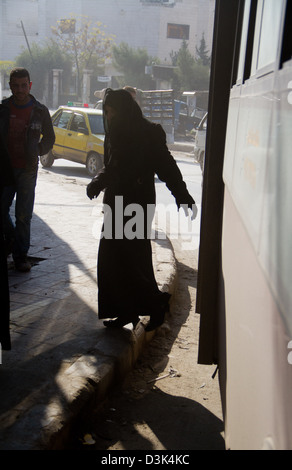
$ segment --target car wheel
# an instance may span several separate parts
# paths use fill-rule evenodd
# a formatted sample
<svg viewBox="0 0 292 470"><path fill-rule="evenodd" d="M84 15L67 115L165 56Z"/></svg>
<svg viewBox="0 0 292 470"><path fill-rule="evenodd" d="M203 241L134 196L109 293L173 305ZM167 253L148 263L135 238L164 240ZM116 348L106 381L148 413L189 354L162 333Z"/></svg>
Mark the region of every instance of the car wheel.
<svg viewBox="0 0 292 470"><path fill-rule="evenodd" d="M102 168L103 162L102 156L96 153L92 153L88 155L86 163L86 168L89 175L93 177L96 176L96 175L101 168Z"/></svg>
<svg viewBox="0 0 292 470"><path fill-rule="evenodd" d="M40 157L40 161L43 167L47 168L52 166L54 162L54 157L51 151L48 152L48 153L41 156Z"/></svg>

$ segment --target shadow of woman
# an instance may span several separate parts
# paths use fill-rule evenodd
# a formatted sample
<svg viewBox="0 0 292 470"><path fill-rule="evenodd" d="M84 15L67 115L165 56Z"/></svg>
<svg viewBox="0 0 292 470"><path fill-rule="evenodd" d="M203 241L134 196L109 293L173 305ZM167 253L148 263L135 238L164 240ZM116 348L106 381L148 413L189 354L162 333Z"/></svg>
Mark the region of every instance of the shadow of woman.
<svg viewBox="0 0 292 470"><path fill-rule="evenodd" d="M115 451L115 444L119 442L125 450L225 450L222 421L198 402L184 397L174 396L153 388L143 399L135 401L135 406L127 408L127 415L118 409L112 414L112 420L106 413L95 423L94 436L96 442L95 449L104 450L110 448ZM151 438L149 438L149 428L151 432ZM148 427L148 433L144 432ZM91 450L87 446L85 450Z"/></svg>
<svg viewBox="0 0 292 470"><path fill-rule="evenodd" d="M182 262L178 262L178 278L177 291L168 320L170 328L169 333L163 336L163 329L149 344L138 361L135 370L130 374L121 388L115 390L104 404L98 407L90 416L86 416L79 424L75 431L74 437L69 446L87 451L94 450L162 450L224 450L223 423L220 419L196 400L173 394L160 389L156 384L156 379L161 373L165 375L165 370L170 360L169 356L174 343L178 338L181 330L192 312L193 305L190 288L196 289L197 271ZM92 433L96 442L94 446L84 446L81 442L83 436L87 433ZM182 304L182 298L184 308L179 308Z"/></svg>

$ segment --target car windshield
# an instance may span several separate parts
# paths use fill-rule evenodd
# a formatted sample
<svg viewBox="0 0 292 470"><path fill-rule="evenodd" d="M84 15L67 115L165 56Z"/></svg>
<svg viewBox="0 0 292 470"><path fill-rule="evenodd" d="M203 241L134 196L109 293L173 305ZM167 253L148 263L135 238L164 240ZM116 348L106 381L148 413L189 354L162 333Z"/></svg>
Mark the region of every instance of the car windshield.
<svg viewBox="0 0 292 470"><path fill-rule="evenodd" d="M102 115L94 114L88 114L89 124L90 122L91 132L94 134L104 134L105 132L104 130L103 119Z"/></svg>

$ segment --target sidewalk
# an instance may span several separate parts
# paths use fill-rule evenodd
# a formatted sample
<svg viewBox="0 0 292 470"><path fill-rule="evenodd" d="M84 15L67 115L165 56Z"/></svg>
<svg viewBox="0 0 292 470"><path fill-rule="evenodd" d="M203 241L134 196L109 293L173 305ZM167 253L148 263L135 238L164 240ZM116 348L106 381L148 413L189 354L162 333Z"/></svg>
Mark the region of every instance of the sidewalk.
<svg viewBox="0 0 292 470"><path fill-rule="evenodd" d="M35 211L32 223L32 244L29 255L33 265L31 272L23 274L15 271L11 265L9 271L11 310L12 351L2 351L2 363L0 369L0 449L7 450L53 449L60 448L73 421L86 407L103 399L109 389L131 369L146 342L150 341L154 333L146 333L140 323L133 332L130 328L117 331L107 330L97 316L96 264L98 241L91 233L98 231L97 220L101 221L101 203L91 203L85 196L85 187L75 184L74 178L57 177L40 168L36 196ZM174 256L169 240L155 240L153 244L153 259L157 280L161 289L173 293L176 273Z"/></svg>
<svg viewBox="0 0 292 470"><path fill-rule="evenodd" d="M186 155L194 158L194 148L195 142L193 141L176 141L172 144L168 144L168 147L170 151L175 151L184 152Z"/></svg>

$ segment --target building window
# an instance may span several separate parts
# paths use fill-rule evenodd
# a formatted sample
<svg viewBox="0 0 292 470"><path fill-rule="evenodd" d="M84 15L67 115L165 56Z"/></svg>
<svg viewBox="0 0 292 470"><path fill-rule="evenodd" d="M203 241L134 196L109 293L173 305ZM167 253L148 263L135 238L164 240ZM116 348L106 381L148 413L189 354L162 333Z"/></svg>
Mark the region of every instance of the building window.
<svg viewBox="0 0 292 470"><path fill-rule="evenodd" d="M143 3L148 4L161 4L162 2L162 0L139 0Z"/></svg>
<svg viewBox="0 0 292 470"><path fill-rule="evenodd" d="M140 2L147 4L174 4L175 2L175 0L140 0Z"/></svg>
<svg viewBox="0 0 292 470"><path fill-rule="evenodd" d="M62 19L59 21L60 29L62 34L73 34L77 31L75 31L76 23L76 19Z"/></svg>
<svg viewBox="0 0 292 470"><path fill-rule="evenodd" d="M174 24L168 24L167 27L167 38L169 38L187 40L189 39L190 26L188 25Z"/></svg>

